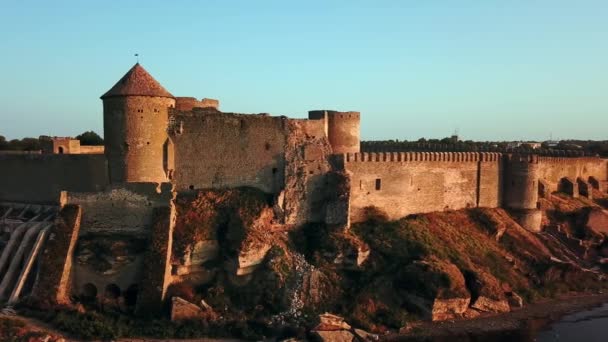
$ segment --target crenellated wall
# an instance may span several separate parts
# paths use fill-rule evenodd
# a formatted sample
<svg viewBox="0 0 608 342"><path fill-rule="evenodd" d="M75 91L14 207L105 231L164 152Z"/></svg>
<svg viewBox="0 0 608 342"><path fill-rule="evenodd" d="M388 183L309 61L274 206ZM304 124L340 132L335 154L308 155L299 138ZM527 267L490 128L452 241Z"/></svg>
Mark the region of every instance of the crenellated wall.
<svg viewBox="0 0 608 342"><path fill-rule="evenodd" d="M344 155L345 167L350 176L350 219L354 222L364 219L364 208L374 206L382 210L393 220L410 214L471 207L504 207L512 209L524 226L532 230L540 229L541 216L537 208L539 183L542 182L547 192L557 191L561 179L568 178L572 182L578 182L585 190L593 186L600 187L608 178L608 160L587 157L575 158L553 157L541 157L534 155L504 155L500 153L454 152L380 152L378 153L350 153Z"/></svg>
<svg viewBox="0 0 608 342"><path fill-rule="evenodd" d="M608 179L608 160L590 157L569 158L561 157L538 157L538 162L541 166L539 169L539 177L548 183L551 191L557 191L558 185L562 178L568 177L574 180L580 179L588 182L591 177L602 181Z"/></svg>
<svg viewBox="0 0 608 342"><path fill-rule="evenodd" d="M501 205L501 169L502 159L499 153L446 153L424 152L394 152L392 153L357 153L345 155L345 169L349 173L351 188L350 199L351 221L356 222L364 219L364 208L374 206L382 210L393 220L410 214L480 206L495 207Z"/></svg>

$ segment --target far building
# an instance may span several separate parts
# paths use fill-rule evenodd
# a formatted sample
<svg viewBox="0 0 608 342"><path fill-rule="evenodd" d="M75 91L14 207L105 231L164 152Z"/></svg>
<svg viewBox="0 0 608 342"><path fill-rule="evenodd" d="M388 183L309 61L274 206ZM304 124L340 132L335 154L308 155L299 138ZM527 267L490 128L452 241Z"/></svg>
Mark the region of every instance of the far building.
<svg viewBox="0 0 608 342"><path fill-rule="evenodd" d="M104 154L104 146L102 145L86 146L88 145L81 145L79 140L74 138L68 137L48 137L50 138L41 139L41 148L43 154Z"/></svg>

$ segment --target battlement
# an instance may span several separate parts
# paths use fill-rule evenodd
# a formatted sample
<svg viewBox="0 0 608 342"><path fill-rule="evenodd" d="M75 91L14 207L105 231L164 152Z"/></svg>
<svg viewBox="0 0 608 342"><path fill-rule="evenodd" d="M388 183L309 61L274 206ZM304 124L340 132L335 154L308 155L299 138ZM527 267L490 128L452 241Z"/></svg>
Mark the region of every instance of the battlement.
<svg viewBox="0 0 608 342"><path fill-rule="evenodd" d="M329 116L334 118L345 119L360 119L360 112L354 111L347 111L341 112L343 111L327 110L313 110L309 112L309 119L314 120L324 119Z"/></svg>
<svg viewBox="0 0 608 342"><path fill-rule="evenodd" d="M379 153L372 152L370 153L350 153L344 154L345 158L345 162L349 163L358 162L427 162L431 161L440 162L494 162L499 161L502 157L502 153L482 152L377 152Z"/></svg>
<svg viewBox="0 0 608 342"><path fill-rule="evenodd" d="M507 154L508 158L510 162L525 163L530 163L537 164L541 163L562 164L575 164L583 162L599 162L603 160L602 158L598 157L567 156L544 156L532 154Z"/></svg>
<svg viewBox="0 0 608 342"><path fill-rule="evenodd" d="M567 164L583 162L599 162L603 160L602 158L598 157L558 157L542 156L538 156L537 160L540 163L558 163Z"/></svg>

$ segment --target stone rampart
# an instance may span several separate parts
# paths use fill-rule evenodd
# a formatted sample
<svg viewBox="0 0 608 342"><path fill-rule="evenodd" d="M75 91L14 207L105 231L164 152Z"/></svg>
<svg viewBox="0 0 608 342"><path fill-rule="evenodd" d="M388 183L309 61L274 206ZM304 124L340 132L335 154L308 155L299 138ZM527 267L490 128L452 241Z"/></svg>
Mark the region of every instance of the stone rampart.
<svg viewBox="0 0 608 342"><path fill-rule="evenodd" d="M350 198L351 222L363 220L364 209L369 206L374 206L382 210L393 220L410 214L480 206L489 207L501 206L502 188L502 158L500 153L451 153L429 152L387 152L385 153L354 153L345 155L345 167L350 175L351 194Z"/></svg>
<svg viewBox="0 0 608 342"><path fill-rule="evenodd" d="M0 154L0 201L35 203L59 203L60 191L91 192L100 191L109 184L106 160L103 154L90 154L86 155L76 154Z"/></svg>
<svg viewBox="0 0 608 342"><path fill-rule="evenodd" d="M282 187L284 183L285 148L288 131L285 118L265 115L254 115L223 113L212 111L195 111L187 113L181 113L172 117L174 128L169 135L173 146L172 160L175 170L171 175L177 190L247 186L255 187L269 193L277 193Z"/></svg>

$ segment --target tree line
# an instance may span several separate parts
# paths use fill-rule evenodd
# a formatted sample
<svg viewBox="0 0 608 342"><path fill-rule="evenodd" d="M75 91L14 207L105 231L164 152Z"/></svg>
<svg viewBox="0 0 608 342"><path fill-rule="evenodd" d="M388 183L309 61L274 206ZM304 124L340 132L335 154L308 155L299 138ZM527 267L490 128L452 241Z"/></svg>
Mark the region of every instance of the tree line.
<svg viewBox="0 0 608 342"><path fill-rule="evenodd" d="M36 151L41 150L42 142L51 138L52 137L43 135L37 138L29 137L18 139L7 140L4 136L0 135L0 150L23 151ZM87 131L75 137L75 139L79 140L81 145L103 145L104 141L95 131Z"/></svg>
<svg viewBox="0 0 608 342"><path fill-rule="evenodd" d="M428 139L422 138L415 141L399 140L387 140L361 141L361 152L394 152L417 151L443 151L466 152L507 152L548 153L558 151L564 151L584 155L608 157L608 141L578 140L564 140L557 142L543 142L538 146L534 146L529 143L523 143L500 141L474 141L470 140L462 141L452 137L441 139Z"/></svg>

